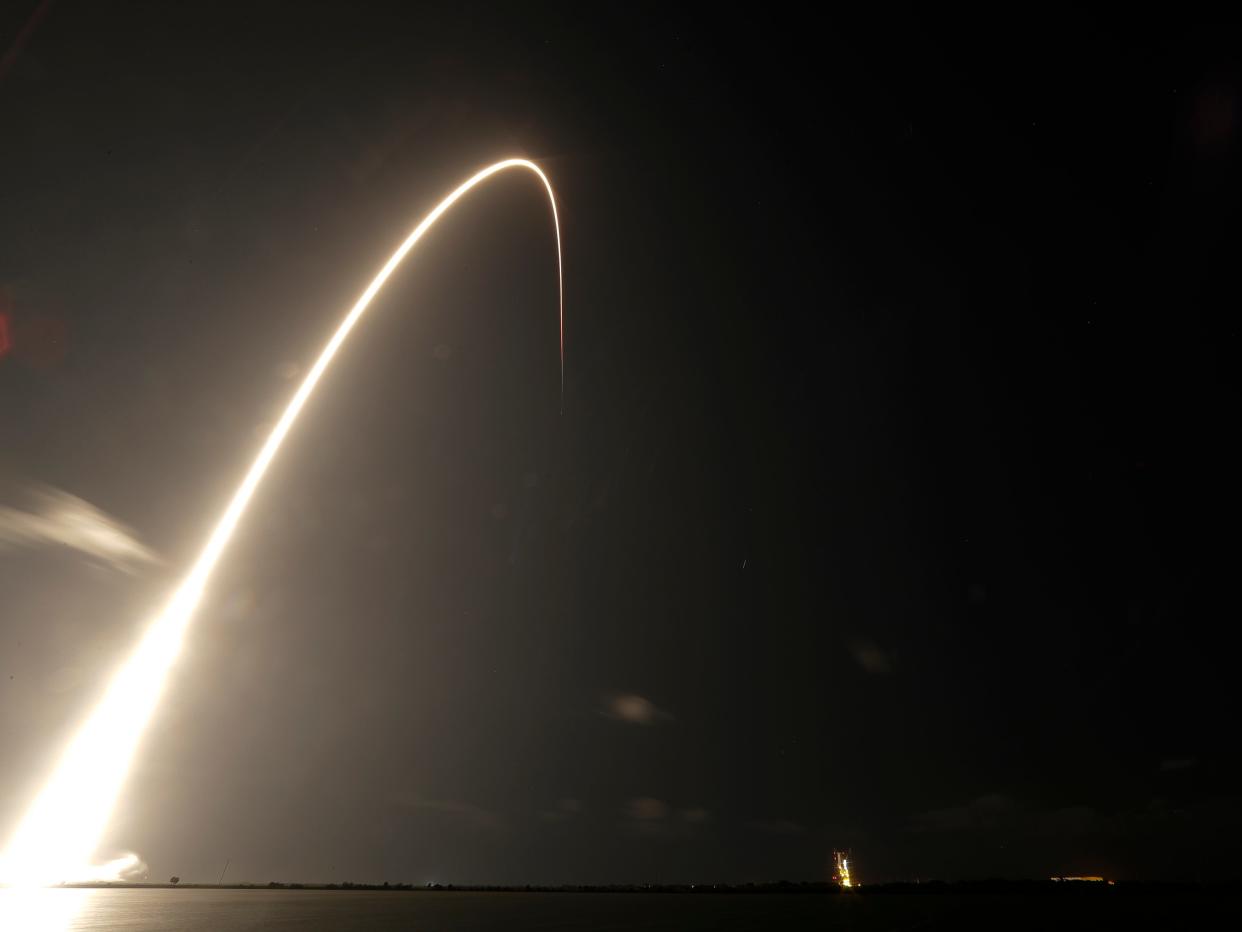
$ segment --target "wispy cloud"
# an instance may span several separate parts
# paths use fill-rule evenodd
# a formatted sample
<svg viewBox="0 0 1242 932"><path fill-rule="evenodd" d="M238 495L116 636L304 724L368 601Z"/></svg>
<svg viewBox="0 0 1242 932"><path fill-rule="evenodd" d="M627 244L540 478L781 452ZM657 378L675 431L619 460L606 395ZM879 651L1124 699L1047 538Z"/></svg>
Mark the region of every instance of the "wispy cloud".
<svg viewBox="0 0 1242 932"><path fill-rule="evenodd" d="M1011 824L1019 816L1020 808L1014 800L1002 793L992 793L977 798L965 804L926 811L915 816L911 827L916 831L935 832L969 831L996 828Z"/></svg>
<svg viewBox="0 0 1242 932"><path fill-rule="evenodd" d="M749 828L764 834L780 836L791 836L805 834L808 830L807 826L791 820L754 820L746 824Z"/></svg>
<svg viewBox="0 0 1242 932"><path fill-rule="evenodd" d="M559 800L555 807L542 811L539 816L546 822L567 822L581 814L583 807L579 800L572 798L564 798Z"/></svg>
<svg viewBox="0 0 1242 932"><path fill-rule="evenodd" d="M696 806L676 810L663 801L652 797L639 797L630 800L624 810L626 830L632 834L648 837L673 838L682 838L691 836L710 822L711 816L707 809Z"/></svg>
<svg viewBox="0 0 1242 932"><path fill-rule="evenodd" d="M652 725L672 717L645 697L633 694L611 694L605 696L601 713L606 717L629 724L642 725Z"/></svg>
<svg viewBox="0 0 1242 932"><path fill-rule="evenodd" d="M640 797L630 800L627 806L627 816L632 820L642 822L651 822L665 819L668 815L668 806L661 800L649 797Z"/></svg>
<svg viewBox="0 0 1242 932"><path fill-rule="evenodd" d="M402 796L399 802L411 809L440 814L478 831L488 831L500 829L503 825L503 819L495 812L465 801L428 799L411 795Z"/></svg>
<svg viewBox="0 0 1242 932"><path fill-rule="evenodd" d="M132 530L84 500L54 487L39 485L24 489L24 508L0 504L0 547L66 547L100 560L117 569L131 572L139 565L158 562L156 554L137 539Z"/></svg>
<svg viewBox="0 0 1242 932"><path fill-rule="evenodd" d="M872 642L865 640L857 640L851 646L851 652L855 661L865 671L870 674L877 675L890 674L893 670L893 662L891 656Z"/></svg>
<svg viewBox="0 0 1242 932"><path fill-rule="evenodd" d="M1028 804L1001 793L992 793L977 798L962 805L927 811L916 816L910 827L913 831L936 833L972 833L1005 832L1012 835L1065 837L1120 831L1131 817L1124 813L1105 813L1087 805L1073 805L1046 807Z"/></svg>
<svg viewBox="0 0 1242 932"><path fill-rule="evenodd" d="M1173 772L1191 769L1197 766L1198 762L1196 758L1169 758L1161 761L1159 767L1160 772Z"/></svg>

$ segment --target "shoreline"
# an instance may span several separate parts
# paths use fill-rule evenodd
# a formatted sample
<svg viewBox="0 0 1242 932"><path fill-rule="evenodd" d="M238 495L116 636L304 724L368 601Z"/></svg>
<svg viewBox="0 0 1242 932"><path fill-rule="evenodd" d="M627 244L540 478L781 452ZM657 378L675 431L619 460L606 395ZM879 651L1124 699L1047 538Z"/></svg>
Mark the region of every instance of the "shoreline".
<svg viewBox="0 0 1242 932"><path fill-rule="evenodd" d="M900 895L905 896L1031 894L1046 896L1114 896L1132 894L1236 894L1242 885L1237 882L1206 883L1163 881L1118 881L1114 882L1033 880L933 881L883 883L844 889L833 883L811 882L784 882L733 884L515 885L371 883L340 882L326 883L270 882L266 883L242 882L222 884L183 882L92 882L59 884L46 889L139 890L171 889L204 890L380 892L405 893L472 893L750 895L784 894L846 896Z"/></svg>

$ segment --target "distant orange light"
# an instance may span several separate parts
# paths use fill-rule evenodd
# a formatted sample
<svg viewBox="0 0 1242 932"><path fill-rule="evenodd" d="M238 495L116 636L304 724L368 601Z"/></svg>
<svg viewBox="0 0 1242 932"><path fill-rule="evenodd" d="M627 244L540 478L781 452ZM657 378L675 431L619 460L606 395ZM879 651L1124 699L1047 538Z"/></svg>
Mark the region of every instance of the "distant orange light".
<svg viewBox="0 0 1242 932"><path fill-rule="evenodd" d="M1111 885L1114 881L1106 881L1105 877L1092 875L1085 875L1083 876L1056 876L1049 878L1053 881L1066 881L1089 882L1106 882Z"/></svg>

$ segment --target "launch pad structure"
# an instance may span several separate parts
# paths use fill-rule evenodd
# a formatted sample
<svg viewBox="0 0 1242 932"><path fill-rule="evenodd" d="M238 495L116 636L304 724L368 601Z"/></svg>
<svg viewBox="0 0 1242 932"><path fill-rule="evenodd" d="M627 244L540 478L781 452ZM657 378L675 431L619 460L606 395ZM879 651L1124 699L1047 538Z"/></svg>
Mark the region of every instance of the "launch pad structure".
<svg viewBox="0 0 1242 932"><path fill-rule="evenodd" d="M851 872L849 851L834 851L834 857L835 871L833 879L844 889L854 888L859 885Z"/></svg>

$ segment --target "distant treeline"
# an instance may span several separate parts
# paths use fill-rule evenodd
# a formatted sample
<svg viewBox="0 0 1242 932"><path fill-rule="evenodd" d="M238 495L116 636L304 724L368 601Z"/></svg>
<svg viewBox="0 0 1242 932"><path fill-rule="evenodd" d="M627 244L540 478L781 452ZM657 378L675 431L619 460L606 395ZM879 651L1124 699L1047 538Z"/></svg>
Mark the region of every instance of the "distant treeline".
<svg viewBox="0 0 1242 932"><path fill-rule="evenodd" d="M1134 894L1193 894L1216 893L1237 895L1242 889L1238 883L1216 884L1118 881L1114 884L1089 881L1013 880L933 881L884 883L844 889L835 883L778 881L765 883L726 884L528 885L476 885L389 883L375 884L350 882L328 883L304 883L288 882L213 884L177 883L89 883L64 885L79 888L158 888L280 890L320 890L491 893L615 893L672 894L805 894L864 896L881 895L1019 894L1112 896Z"/></svg>

